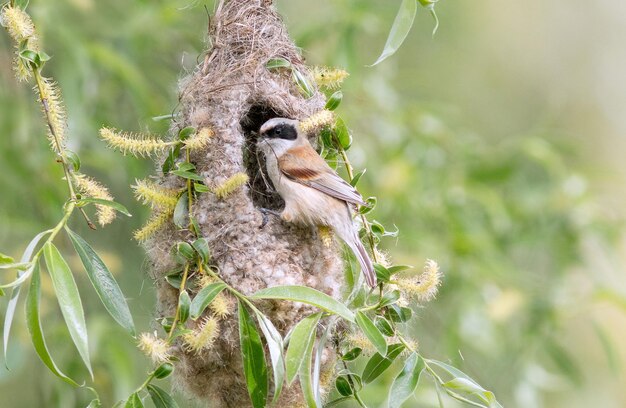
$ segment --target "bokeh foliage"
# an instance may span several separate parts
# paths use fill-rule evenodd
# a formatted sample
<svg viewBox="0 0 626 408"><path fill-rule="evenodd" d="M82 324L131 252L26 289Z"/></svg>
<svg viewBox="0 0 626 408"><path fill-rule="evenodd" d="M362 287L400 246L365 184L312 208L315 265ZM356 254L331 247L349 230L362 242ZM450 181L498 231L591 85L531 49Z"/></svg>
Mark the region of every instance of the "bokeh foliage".
<svg viewBox="0 0 626 408"><path fill-rule="evenodd" d="M438 299L422 312L414 330L423 348L443 360L449 359L495 392L504 406L574 406L570 395L589 391L601 380L619 375L619 359L606 321L591 322L593 299L600 282L593 275L597 254L590 254L589 245L608 248L620 225L602 218L581 169L587 159L550 119L536 114L520 100L507 104L517 126L506 126L496 112L485 111L480 119L461 114L464 89L454 77L448 83L430 72L451 72L462 36L472 34L468 6L442 3L437 7L443 24L435 40L430 40L431 19L419 13L413 32L398 54L374 68L365 68L376 59L398 7L387 2L346 0L316 4L297 0L279 2L296 41L312 63L344 66L351 74L344 87L344 99L339 109L353 130L355 143L351 153L355 166L368 168L360 189L381 198L373 217L401 229L397 243L385 243L397 262L420 265L426 257L438 259L446 276ZM151 117L169 113L177 104L176 82L182 70L192 68L203 48L208 16L200 2L63 0L56 2L34 2L30 8L48 52L54 57L46 67L61 85L70 118L70 138L89 170L109 185L116 199L126 205L135 216L93 235L76 219L71 226L103 252L130 303L139 330L154 327L151 312L154 294L142 270L143 253L130 239L146 214L132 201L129 182L150 172L151 163L121 158L96 138L99 127L113 123L120 128L166 132L167 122L152 122ZM11 72L11 48L5 35L0 37L0 128L3 140L0 151L0 248L16 255L32 235L58 218L65 193L60 169L50 158L38 107L30 90L16 83ZM114 325L96 299L85 297L96 383L106 406L127 396L149 369L130 338ZM91 396L69 389L44 370L32 352L24 326L15 323L11 371L0 371L3 406L84 406ZM59 328L46 334L68 374L86 375L74 351L65 346L67 335L54 304L44 298L45 318L58 320ZM383 376L364 397L373 406L379 406L392 378ZM434 395L420 395L406 406L434 406ZM619 393L609 394L605 406L619 406ZM83 294L91 290L84 276L78 283ZM476 95L477 105L485 107L484 95ZM50 290L50 282L43 281L43 291ZM440 52L445 58L426 58ZM442 89L436 99L432 89ZM506 134L492 131L507 128Z"/></svg>

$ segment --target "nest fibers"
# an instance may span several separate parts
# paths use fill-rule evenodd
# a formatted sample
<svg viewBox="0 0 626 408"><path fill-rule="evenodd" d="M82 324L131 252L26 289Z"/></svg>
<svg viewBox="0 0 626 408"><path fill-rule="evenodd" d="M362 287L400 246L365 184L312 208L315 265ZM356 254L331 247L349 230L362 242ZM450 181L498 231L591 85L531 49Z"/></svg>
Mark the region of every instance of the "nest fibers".
<svg viewBox="0 0 626 408"><path fill-rule="evenodd" d="M296 47L290 39L280 17L268 0L221 0L218 6L209 31L211 47L202 63L181 84L181 117L173 127L173 133L186 126L213 129L214 135L204 149L193 153L191 159L210 187L218 186L236 174L247 173L249 182L223 198L208 193L200 195L192 208L203 235L208 240L214 264L225 281L247 295L269 286L284 285L304 285L315 288L336 298L340 297L340 281L343 267L341 257L336 246L325 246L315 229L287 224L274 217L261 229L262 218L259 207L281 210L283 203L264 174L263 159L255 147L260 126L271 117L303 119L323 109L325 97L317 91L310 99L302 96L288 69L268 70L265 65L270 59L283 58L304 75L309 77L309 71ZM176 385L203 404L213 407L249 407L250 403L242 371L236 313L220 321L220 334L210 350L195 354L177 346L179 361L176 365ZM179 240L192 238L188 233L169 226L145 243L158 293L158 315L174 316L179 292L162 279L173 266L169 249ZM309 306L277 301L264 303L261 307L283 335L312 310ZM304 406L298 383L283 392L279 406L290 407ZM183 187L181 179L168 174L162 180L164 187ZM326 370L334 366L334 355L330 347L326 353ZM229 299L233 313L236 306L234 299Z"/></svg>

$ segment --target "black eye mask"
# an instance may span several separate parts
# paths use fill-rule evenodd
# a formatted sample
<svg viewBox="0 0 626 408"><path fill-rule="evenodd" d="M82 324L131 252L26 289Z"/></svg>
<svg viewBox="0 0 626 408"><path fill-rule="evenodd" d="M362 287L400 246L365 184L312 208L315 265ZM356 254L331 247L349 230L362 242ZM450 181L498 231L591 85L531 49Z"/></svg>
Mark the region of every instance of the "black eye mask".
<svg viewBox="0 0 626 408"><path fill-rule="evenodd" d="M266 132L264 136L267 138L274 139L294 140L298 137L297 132L294 126L290 124L280 124Z"/></svg>

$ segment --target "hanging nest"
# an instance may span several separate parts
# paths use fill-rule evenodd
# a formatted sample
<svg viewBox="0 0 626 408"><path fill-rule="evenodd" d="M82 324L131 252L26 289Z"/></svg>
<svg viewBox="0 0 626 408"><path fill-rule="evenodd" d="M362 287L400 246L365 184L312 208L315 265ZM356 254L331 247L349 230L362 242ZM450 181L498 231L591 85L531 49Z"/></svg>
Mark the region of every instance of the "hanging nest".
<svg viewBox="0 0 626 408"><path fill-rule="evenodd" d="M212 258L211 263L226 282L245 295L275 285L306 285L339 299L343 264L338 245L329 245L316 229L288 224L273 216L263 229L260 207L281 210L284 203L265 176L263 156L256 151L257 133L263 123L273 117L284 117L302 120L323 109L326 97L314 89L311 97L303 96L289 69L269 70L265 65L272 59L283 58L306 78L310 73L296 47L291 40L281 19L268 0L224 0L219 3L209 29L210 47L203 62L180 85L180 116L172 128L173 135L188 125L198 129L208 128L214 131L205 148L192 153L191 160L210 188L223 188L223 194L201 194L191 207L202 236L208 240ZM188 350L182 343L177 343L176 386L204 405L215 407L249 407L250 403L243 374L236 314L236 301L226 295L227 308L232 312L218 321L220 333L208 351L196 352ZM169 225L145 243L158 296L157 314L162 317L175 315L179 292L163 279L174 266L170 250L176 242L193 238L191 233ZM259 306L284 336L297 322L313 311L311 307L282 301L267 301ZM279 405L289 407L304 405L298 383L283 391ZM160 176L163 187L184 188L182 179L172 175ZM328 347L324 370L329 372L334 365L334 352ZM199 276L190 275L189 291L193 292ZM232 180L246 180L246 174L248 182L242 185ZM314 134L311 141L315 146Z"/></svg>

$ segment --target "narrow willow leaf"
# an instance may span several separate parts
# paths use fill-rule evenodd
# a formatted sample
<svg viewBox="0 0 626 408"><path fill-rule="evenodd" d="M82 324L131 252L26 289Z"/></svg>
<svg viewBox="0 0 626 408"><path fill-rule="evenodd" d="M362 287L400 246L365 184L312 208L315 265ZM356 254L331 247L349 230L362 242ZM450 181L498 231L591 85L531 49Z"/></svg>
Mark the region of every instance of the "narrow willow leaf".
<svg viewBox="0 0 626 408"><path fill-rule="evenodd" d="M355 317L353 312L348 309L344 304L321 292L308 287L295 285L291 286L277 286L263 289L255 293L252 297L259 299L281 299L310 304L330 313L338 315L351 322L354 322Z"/></svg>
<svg viewBox="0 0 626 408"><path fill-rule="evenodd" d="M312 97L314 93L314 89L313 89L308 80L300 71L296 69L292 69L293 78L300 90L303 95L307 98Z"/></svg>
<svg viewBox="0 0 626 408"><path fill-rule="evenodd" d="M13 258L9 256L2 253L0 253L0 265L9 264L11 264L15 262Z"/></svg>
<svg viewBox="0 0 626 408"><path fill-rule="evenodd" d="M320 337L316 346L314 356L315 357L314 361L312 383L315 401L318 407L323 407L322 390L320 386L321 368L326 348L326 344L338 318L331 318L323 331L323 333Z"/></svg>
<svg viewBox="0 0 626 408"><path fill-rule="evenodd" d="M336 91L329 97L325 106L325 109L332 111L336 109L340 104L342 100L344 94L340 91Z"/></svg>
<svg viewBox="0 0 626 408"><path fill-rule="evenodd" d="M354 176L350 182L350 184L354 187L356 187L362 176L366 173L366 169L364 169L358 173Z"/></svg>
<svg viewBox="0 0 626 408"><path fill-rule="evenodd" d="M255 324L253 320L243 304L239 300L239 324L240 344L245 377L248 391L252 404L253 408L265 408L268 392L268 379L263 346Z"/></svg>
<svg viewBox="0 0 626 408"><path fill-rule="evenodd" d="M358 347L356 347L350 350L342 356L342 360L347 361L352 361L359 357L362 353L362 349Z"/></svg>
<svg viewBox="0 0 626 408"><path fill-rule="evenodd" d="M337 139L340 145L344 150L348 150L352 143L352 137L347 126L343 120L339 116L335 123L335 128L334 128Z"/></svg>
<svg viewBox="0 0 626 408"><path fill-rule="evenodd" d="M26 323L28 328L33 345L38 355L44 364L48 367L51 372L66 382L74 386L79 387L76 382L61 372L53 360L48 350L42 329L39 312L40 308L41 282L39 264L34 265L31 281L25 304Z"/></svg>
<svg viewBox="0 0 626 408"><path fill-rule="evenodd" d="M3 331L4 359L5 365L8 370L8 363L7 359L8 349L8 343L10 336L10 331L16 308L19 298L21 290L21 286L13 287L10 297L5 315ZM20 262L29 262L36 247L43 237L52 231L48 230L40 233L35 236L28 245L23 254ZM25 272L18 272L18 278L22 275L29 275L33 273L34 263L30 269Z"/></svg>
<svg viewBox="0 0 626 408"><path fill-rule="evenodd" d="M83 309L78 290L71 271L69 267L58 250L51 242L47 242L43 248L46 266L51 277L53 285L60 308L72 339L92 378L93 374L89 357L88 342L88 338Z"/></svg>
<svg viewBox="0 0 626 408"><path fill-rule="evenodd" d="M191 126L189 126L180 130L178 134L178 140L183 141L187 139L195 133L196 133L196 128Z"/></svg>
<svg viewBox="0 0 626 408"><path fill-rule="evenodd" d="M399 272L413 268L413 266L409 265L393 265L388 268L389 271L392 275Z"/></svg>
<svg viewBox="0 0 626 408"><path fill-rule="evenodd" d="M364 383L369 383L373 381L385 371L390 366L400 353L404 350L405 346L401 344L393 344L388 347L388 352L385 358L381 354L377 353L372 356L367 363L363 371L362 376Z"/></svg>
<svg viewBox="0 0 626 408"><path fill-rule="evenodd" d="M387 344L385 339L383 335L374 324L367 315L360 311L358 311L356 315L356 322L359 327L381 355L384 356L387 354Z"/></svg>
<svg viewBox="0 0 626 408"><path fill-rule="evenodd" d="M187 179L195 180L197 181L204 182L204 178L201 176L195 173L187 171L179 170L174 170L170 172L182 178Z"/></svg>
<svg viewBox="0 0 626 408"><path fill-rule="evenodd" d="M335 386L340 395L345 396L349 396L353 394L353 391L351 386L346 376L340 376L336 379L335 384Z"/></svg>
<svg viewBox="0 0 626 408"><path fill-rule="evenodd" d="M186 290L181 290L179 297L178 306L178 315L180 323L183 324L186 322L189 316L191 301L190 297Z"/></svg>
<svg viewBox="0 0 626 408"><path fill-rule="evenodd" d="M77 205L80 206L91 203L110 207L118 212L132 218L132 214L126 209L126 207L121 204L114 201L95 198L83 198L77 201Z"/></svg>
<svg viewBox="0 0 626 408"><path fill-rule="evenodd" d="M308 408L318 408L318 406L311 376L312 372L312 362L313 350L315 342L317 322L319 321L319 317L321 317L321 313L318 313L319 316L311 332L309 341L307 341L307 346L304 351L302 364L299 369L298 376L303 394ZM291 346L291 339L290 344Z"/></svg>
<svg viewBox="0 0 626 408"><path fill-rule="evenodd" d="M407 400L414 392L417 387L419 381L420 375L425 367L423 359L416 353L412 353L406 360L403 369L394 380L389 393L389 408L400 408L403 402Z"/></svg>
<svg viewBox="0 0 626 408"><path fill-rule="evenodd" d="M295 327L292 332L289 340L289 344L286 355L286 376L288 385L292 384L307 357L308 348L312 348L315 340L316 328L322 313L318 312L307 317L300 321ZM309 352L308 356L309 361L311 356Z"/></svg>
<svg viewBox="0 0 626 408"><path fill-rule="evenodd" d="M407 36L413 24L417 10L417 0L403 0L394 21L382 53L372 65L373 66L378 64L396 52L402 44Z"/></svg>
<svg viewBox="0 0 626 408"><path fill-rule="evenodd" d="M196 295L191 303L190 310L190 315L193 320L195 320L200 317L206 308L214 299L226 286L223 282L218 282L209 285L205 287L201 290Z"/></svg>
<svg viewBox="0 0 626 408"><path fill-rule="evenodd" d="M117 323L128 331L133 337L135 334L135 329L132 316L125 298L119 286L110 271L100 257L84 239L66 227L66 230L75 249L81 260L90 281L105 308Z"/></svg>
<svg viewBox="0 0 626 408"><path fill-rule="evenodd" d="M272 70L272 69L283 68L287 68L291 67L291 63L287 60L283 58L276 58L274 59L270 59L266 64L266 68Z"/></svg>
<svg viewBox="0 0 626 408"><path fill-rule="evenodd" d="M272 364L274 384L274 391L272 400L272 404L276 402L280 396L284 384L285 376L285 361L283 352L284 348L284 342L282 337L271 321L264 315L262 313L256 312L257 320L266 340L270 354Z"/></svg>
<svg viewBox="0 0 626 408"><path fill-rule="evenodd" d="M199 238L192 243L193 248L197 251L200 256L203 263L208 263L210 259L210 250L208 244L208 242L206 238Z"/></svg>
<svg viewBox="0 0 626 408"><path fill-rule="evenodd" d="M185 228L188 223L188 199L187 192L184 192L179 198L174 211L173 217L173 221L176 226L180 228Z"/></svg>
<svg viewBox="0 0 626 408"><path fill-rule="evenodd" d="M390 337L394 336L395 332L388 320L383 317L379 316L376 317L375 324L378 329L379 329L382 334L388 337Z"/></svg>
<svg viewBox="0 0 626 408"><path fill-rule="evenodd" d="M178 408L178 405L171 395L164 390L157 386L152 384L148 384L147 389L154 404L156 408Z"/></svg>
<svg viewBox="0 0 626 408"><path fill-rule="evenodd" d="M74 152L68 149L65 149L65 153L66 157L72 166L72 167L75 172L79 171L81 166L81 162L79 156Z"/></svg>
<svg viewBox="0 0 626 408"><path fill-rule="evenodd" d="M138 394L139 393L133 393L128 399L124 407L125 408L143 408L144 406Z"/></svg>

